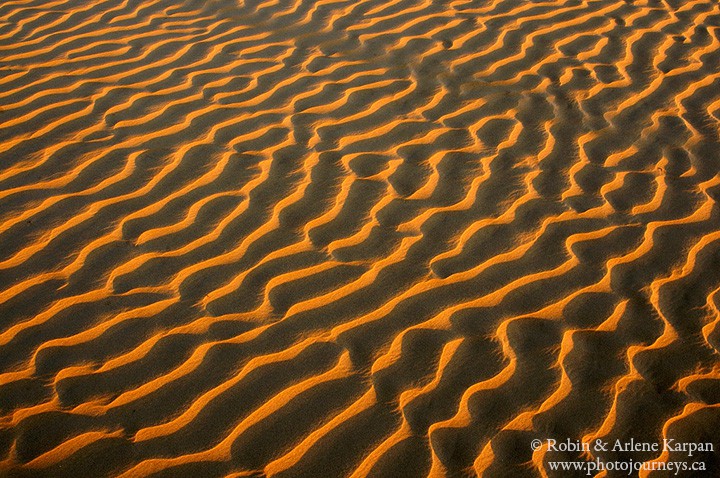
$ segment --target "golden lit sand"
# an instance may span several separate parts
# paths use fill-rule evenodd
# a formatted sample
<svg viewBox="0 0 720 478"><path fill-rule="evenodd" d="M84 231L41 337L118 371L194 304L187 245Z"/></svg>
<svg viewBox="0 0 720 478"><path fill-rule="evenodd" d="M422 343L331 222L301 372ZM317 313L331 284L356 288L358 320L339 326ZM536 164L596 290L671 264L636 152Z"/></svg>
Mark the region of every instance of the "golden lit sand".
<svg viewBox="0 0 720 478"><path fill-rule="evenodd" d="M0 7L0 475L38 477L238 477L575 476L550 470L548 461L579 459L580 454L530 446L532 439L715 442L717 452L703 455L707 474L679 476L720 476L720 3L715 0L205 0L7 0ZM665 451L589 453L583 459L671 462L683 454Z"/></svg>

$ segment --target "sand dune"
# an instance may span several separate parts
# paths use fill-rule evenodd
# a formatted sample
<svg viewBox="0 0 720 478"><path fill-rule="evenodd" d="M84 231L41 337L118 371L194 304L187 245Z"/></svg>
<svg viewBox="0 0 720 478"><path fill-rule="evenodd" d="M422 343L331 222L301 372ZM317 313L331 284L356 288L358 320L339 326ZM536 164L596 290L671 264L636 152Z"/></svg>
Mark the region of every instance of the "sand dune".
<svg viewBox="0 0 720 478"><path fill-rule="evenodd" d="M531 439L678 441L720 442L720 6L717 1L485 0L126 0L120 1L8 0L0 9L0 475L35 477L256 476L390 477L405 476L575 476L549 470L548 462L578 456L530 446ZM672 462L678 453L614 453L584 458ZM720 452L702 456L710 470L697 476L720 476Z"/></svg>

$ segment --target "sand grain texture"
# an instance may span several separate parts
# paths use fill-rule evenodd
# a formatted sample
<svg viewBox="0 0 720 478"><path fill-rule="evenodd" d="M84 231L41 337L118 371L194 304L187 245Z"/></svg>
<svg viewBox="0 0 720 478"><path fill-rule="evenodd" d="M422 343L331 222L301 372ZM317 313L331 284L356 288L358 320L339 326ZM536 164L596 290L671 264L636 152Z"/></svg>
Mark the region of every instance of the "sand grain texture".
<svg viewBox="0 0 720 478"><path fill-rule="evenodd" d="M718 1L326 0L167 1L7 0L0 6L0 474L25 477L304 476L342 477L453 476L520 477L555 476L546 461L573 457L528 447L532 438L714 441L720 449L720 7ZM606 454L603 459L667 460L678 456ZM720 454L705 456L709 469L720 476Z"/></svg>

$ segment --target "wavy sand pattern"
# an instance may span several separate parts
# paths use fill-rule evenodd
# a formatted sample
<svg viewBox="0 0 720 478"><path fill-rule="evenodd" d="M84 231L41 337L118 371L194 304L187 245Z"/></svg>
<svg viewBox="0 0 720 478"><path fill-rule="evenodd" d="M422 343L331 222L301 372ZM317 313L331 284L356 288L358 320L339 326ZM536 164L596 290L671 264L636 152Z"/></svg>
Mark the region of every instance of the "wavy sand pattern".
<svg viewBox="0 0 720 478"><path fill-rule="evenodd" d="M554 476L546 460L575 456L528 447L534 437L720 441L720 4L715 0L535 0L186 0L9 0L0 4L0 424L1 471L19 476L284 476ZM678 457L646 453L633 459L668 460Z"/></svg>

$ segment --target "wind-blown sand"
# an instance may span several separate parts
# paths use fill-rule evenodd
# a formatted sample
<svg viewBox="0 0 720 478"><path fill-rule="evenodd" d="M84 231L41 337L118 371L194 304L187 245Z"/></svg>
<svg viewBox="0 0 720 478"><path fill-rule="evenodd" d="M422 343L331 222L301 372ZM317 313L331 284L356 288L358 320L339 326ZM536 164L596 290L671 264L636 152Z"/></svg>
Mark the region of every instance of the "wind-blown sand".
<svg viewBox="0 0 720 478"><path fill-rule="evenodd" d="M0 475L53 477L304 476L572 476L551 471L547 462L578 455L530 448L531 439L714 442L720 450L720 6L717 1L331 0L125 1L6 0L0 11ZM586 458L673 461L679 453L595 453ZM719 476L720 453L701 456L710 471L695 476Z"/></svg>

